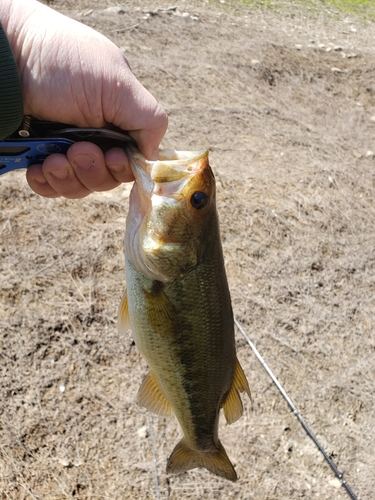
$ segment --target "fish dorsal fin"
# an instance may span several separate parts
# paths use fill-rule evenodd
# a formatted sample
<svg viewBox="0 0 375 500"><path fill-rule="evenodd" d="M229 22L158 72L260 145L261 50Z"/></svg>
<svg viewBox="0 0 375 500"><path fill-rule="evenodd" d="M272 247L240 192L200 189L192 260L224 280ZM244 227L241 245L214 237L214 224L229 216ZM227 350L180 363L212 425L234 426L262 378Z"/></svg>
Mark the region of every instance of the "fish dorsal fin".
<svg viewBox="0 0 375 500"><path fill-rule="evenodd" d="M125 333L130 327L130 322L128 304L127 291L125 290L124 294L119 307L118 312L118 319L117 323L118 331L121 333Z"/></svg>
<svg viewBox="0 0 375 500"><path fill-rule="evenodd" d="M240 395L241 392L246 392L251 400L251 395L248 383L246 377L240 364L237 358L236 359L235 367L232 385L230 390L224 402L223 407L225 417L228 424L231 424L238 420L241 416L243 411L243 407Z"/></svg>
<svg viewBox="0 0 375 500"><path fill-rule="evenodd" d="M173 415L173 411L172 407L164 395L157 382L152 372L150 372L145 378L142 383L139 389L137 397L137 403L155 413L161 416L169 416Z"/></svg>
<svg viewBox="0 0 375 500"><path fill-rule="evenodd" d="M214 474L232 481L237 481L237 475L234 468L227 455L225 450L220 441L218 443L215 448L207 452L202 453L189 447L183 438L176 446L168 460L167 465L167 473L181 473L196 467L203 467Z"/></svg>

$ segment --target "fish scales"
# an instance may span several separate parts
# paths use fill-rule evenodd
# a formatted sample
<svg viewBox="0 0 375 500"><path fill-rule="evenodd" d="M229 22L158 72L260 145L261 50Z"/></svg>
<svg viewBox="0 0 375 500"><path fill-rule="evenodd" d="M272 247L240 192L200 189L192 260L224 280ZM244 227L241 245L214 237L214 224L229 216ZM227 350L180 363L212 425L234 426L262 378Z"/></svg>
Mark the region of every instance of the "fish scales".
<svg viewBox="0 0 375 500"><path fill-rule="evenodd" d="M128 264L130 270L127 274L128 294L129 303L134 299L134 306L137 310L137 326L133 334L137 345L155 374L162 374L156 377L163 388L168 382L172 387L163 392L171 393L176 384L177 364L181 373L181 389L184 395L185 404L180 416L176 411L176 417L186 425L187 413L192 420L196 419L194 435L202 434L203 426L208 426L210 432L214 428L223 396L230 388L232 382L235 356L234 344L232 336L233 326L230 301L219 300L217 288L227 289L221 284L223 273L218 272L223 264L220 255L213 256L207 255L206 263L188 273L184 280L176 280L169 284L159 284L153 295L155 298L161 289L170 302L176 318L172 331L160 333L158 320L163 317L159 310L156 318L151 317L147 294L140 294L139 290L151 291L154 283ZM202 395L202 386L211 380L211 389ZM181 397L180 391L176 396L176 401L169 401L174 408ZM218 246L212 245L209 250L217 254ZM211 418L206 418L209 410L212 414ZM201 418L201 413L206 413L205 418Z"/></svg>
<svg viewBox="0 0 375 500"><path fill-rule="evenodd" d="M138 154L132 162L136 182L131 197L125 242L127 291L120 307L119 316L120 329L131 328L136 345L148 363L150 371L141 386L138 396L139 403L161 415L175 414L184 435L171 454L167 466L168 472L181 472L196 467L203 467L218 475L234 481L237 475L218 437L218 423L221 406L229 423L235 421L242 414L242 404L238 392L250 392L246 379L236 357L234 335L234 322L220 239L219 225L215 203L215 184L206 153L192 155L190 159L175 160L161 162L148 162ZM187 249L186 257L182 248L185 244Z"/></svg>

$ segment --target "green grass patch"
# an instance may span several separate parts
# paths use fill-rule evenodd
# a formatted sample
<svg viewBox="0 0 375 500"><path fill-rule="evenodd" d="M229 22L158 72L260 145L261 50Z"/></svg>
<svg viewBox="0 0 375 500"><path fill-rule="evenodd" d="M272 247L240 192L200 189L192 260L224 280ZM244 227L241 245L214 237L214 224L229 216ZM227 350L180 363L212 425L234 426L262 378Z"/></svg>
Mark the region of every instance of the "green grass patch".
<svg viewBox="0 0 375 500"><path fill-rule="evenodd" d="M293 5L304 7L308 7L316 11L323 9L328 11L333 9L340 13L356 16L365 19L375 21L375 0L289 0L241 0L247 4L261 5L270 8L281 8Z"/></svg>
<svg viewBox="0 0 375 500"><path fill-rule="evenodd" d="M324 4L328 7L333 6L342 12L349 14L356 15L375 18L375 0L327 0L323 2L320 2Z"/></svg>

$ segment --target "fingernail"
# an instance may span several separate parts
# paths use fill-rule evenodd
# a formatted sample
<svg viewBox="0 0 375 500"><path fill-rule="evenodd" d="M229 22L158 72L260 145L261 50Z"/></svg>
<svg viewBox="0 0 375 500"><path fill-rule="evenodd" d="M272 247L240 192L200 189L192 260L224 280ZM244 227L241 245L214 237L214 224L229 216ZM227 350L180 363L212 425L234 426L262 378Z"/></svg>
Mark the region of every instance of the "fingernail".
<svg viewBox="0 0 375 500"><path fill-rule="evenodd" d="M126 169L125 168L124 164L120 163L116 163L112 164L107 164L107 169L114 172L119 173L125 172Z"/></svg>
<svg viewBox="0 0 375 500"><path fill-rule="evenodd" d="M47 184L47 179L44 177L34 177L33 180L38 183L38 184L43 185Z"/></svg>
<svg viewBox="0 0 375 500"><path fill-rule="evenodd" d="M95 160L92 156L85 154L78 154L73 158L72 163L74 167L74 168L87 169L94 165L95 164Z"/></svg>
<svg viewBox="0 0 375 500"><path fill-rule="evenodd" d="M67 178L69 174L69 170L66 168L65 169L61 169L53 171L49 171L48 174L53 177L59 180L63 180Z"/></svg>

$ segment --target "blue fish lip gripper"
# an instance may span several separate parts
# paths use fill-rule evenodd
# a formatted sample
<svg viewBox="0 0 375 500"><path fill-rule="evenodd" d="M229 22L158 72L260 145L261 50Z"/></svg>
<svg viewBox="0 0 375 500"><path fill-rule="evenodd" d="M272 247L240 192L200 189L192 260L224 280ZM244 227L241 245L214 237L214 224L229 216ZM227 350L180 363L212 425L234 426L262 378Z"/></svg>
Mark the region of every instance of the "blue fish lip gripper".
<svg viewBox="0 0 375 500"><path fill-rule="evenodd" d="M80 128L58 123L33 120L29 117L25 117L20 129L4 140L0 142L0 175L18 169L27 168L33 164L40 164L50 155L56 153L66 154L70 146L76 142L83 141L88 141L93 142L103 149L111 147L119 147L126 148L130 146L137 147L136 142L125 132L119 129L114 130L105 128Z"/></svg>
<svg viewBox="0 0 375 500"><path fill-rule="evenodd" d="M50 154L57 153L65 154L74 141L67 140L62 138L52 139L43 138L43 140L39 139L32 139L12 140L0 141L0 174L4 174L10 171L24 168L28 168L31 164L42 163Z"/></svg>

